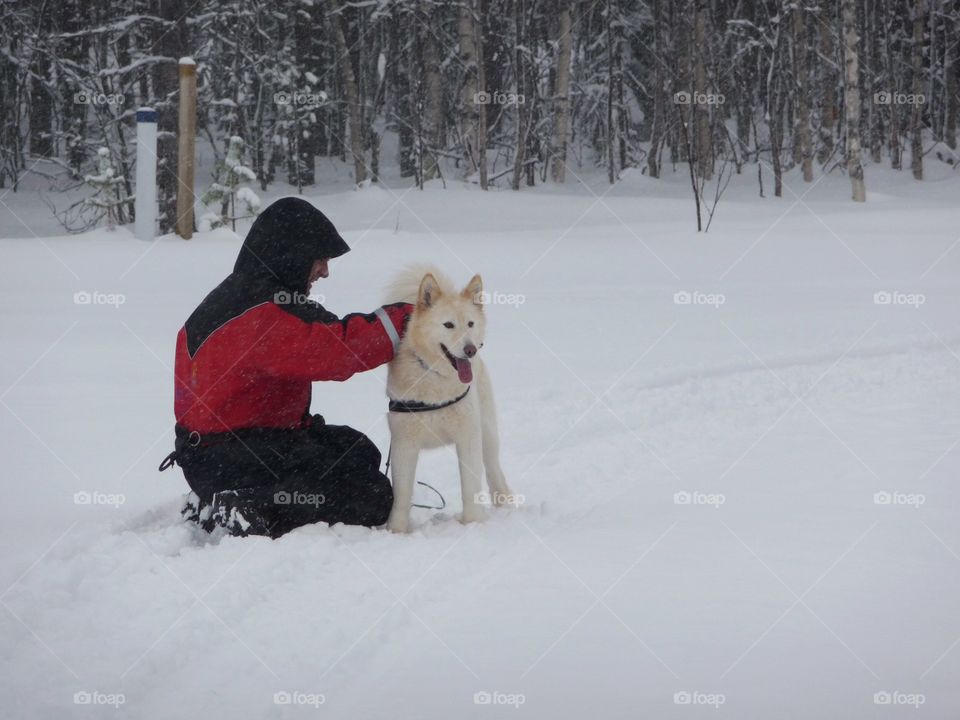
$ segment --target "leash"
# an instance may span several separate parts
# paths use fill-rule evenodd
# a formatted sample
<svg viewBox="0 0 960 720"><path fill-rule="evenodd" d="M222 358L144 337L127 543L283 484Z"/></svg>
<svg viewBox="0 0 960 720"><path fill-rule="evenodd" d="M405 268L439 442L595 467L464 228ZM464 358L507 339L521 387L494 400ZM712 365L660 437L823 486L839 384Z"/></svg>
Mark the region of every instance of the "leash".
<svg viewBox="0 0 960 720"><path fill-rule="evenodd" d="M410 506L425 509L443 510L446 506L445 499L437 489L430 485L422 481L417 481L417 484L430 489L440 498L441 506L431 506L414 503ZM388 454L384 470L384 474L388 476L392 452L392 440L388 449Z"/></svg>
<svg viewBox="0 0 960 720"><path fill-rule="evenodd" d="M464 393L451 400L436 404L431 404L413 400L399 400L389 399L388 412L412 413L436 410L451 406L465 398L472 386L468 386ZM445 499L437 489L423 481L417 481L417 484L430 489L440 498L441 505L438 507L412 503L412 507L441 510L446 507ZM391 441L383 474L388 475L392 453L392 439Z"/></svg>

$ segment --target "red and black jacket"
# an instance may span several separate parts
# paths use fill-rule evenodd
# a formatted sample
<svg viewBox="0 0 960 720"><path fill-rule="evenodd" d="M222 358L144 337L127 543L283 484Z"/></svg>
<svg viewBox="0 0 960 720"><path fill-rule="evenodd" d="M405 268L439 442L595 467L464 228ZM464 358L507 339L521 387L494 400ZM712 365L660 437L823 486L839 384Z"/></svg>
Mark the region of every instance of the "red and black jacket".
<svg viewBox="0 0 960 720"><path fill-rule="evenodd" d="M309 421L311 381L347 379L356 373L374 368L391 360L411 307L401 302L368 314L353 314L340 318L306 297L308 276L314 260L338 256L349 249L328 219L310 204L297 198L286 198L273 204L255 221L244 243L232 274L207 296L178 333L175 366L175 414L179 429L204 435L250 428L299 428Z"/></svg>

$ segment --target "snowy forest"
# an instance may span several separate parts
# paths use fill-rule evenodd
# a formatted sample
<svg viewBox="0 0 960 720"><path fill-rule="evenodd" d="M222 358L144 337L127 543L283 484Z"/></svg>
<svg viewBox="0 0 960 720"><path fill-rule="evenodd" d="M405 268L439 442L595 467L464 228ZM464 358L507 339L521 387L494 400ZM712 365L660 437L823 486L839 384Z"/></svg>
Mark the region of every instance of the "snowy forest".
<svg viewBox="0 0 960 720"><path fill-rule="evenodd" d="M960 272L960 0L0 0L0 487L7 511L0 528L0 719L187 718L389 720L697 720L939 720L960 718Z"/></svg>
<svg viewBox="0 0 960 720"><path fill-rule="evenodd" d="M158 110L160 231L170 232L175 214L177 59L188 55L198 62L198 131L222 166L236 137L242 161L262 191L280 178L301 190L316 183L315 158L326 156L352 163L355 183L377 182L383 163L396 164L416 184L451 178L517 190L542 183L571 183L585 167L603 168L611 184L629 167L658 178L665 172L688 172L694 196L720 193L730 173L756 173L760 194L781 195L781 174L797 166L810 183L814 168L851 175L854 200L864 200L864 165L883 163L923 180L925 163L956 163L960 67L960 0L708 0L378 0L359 2L340 0L13 0L0 5L0 189L15 185L25 171L45 174L57 190L79 186L106 161L121 189L115 215L120 223L131 220L133 188L135 111L141 105ZM387 133L396 134L395 157L385 157L381 147Z"/></svg>

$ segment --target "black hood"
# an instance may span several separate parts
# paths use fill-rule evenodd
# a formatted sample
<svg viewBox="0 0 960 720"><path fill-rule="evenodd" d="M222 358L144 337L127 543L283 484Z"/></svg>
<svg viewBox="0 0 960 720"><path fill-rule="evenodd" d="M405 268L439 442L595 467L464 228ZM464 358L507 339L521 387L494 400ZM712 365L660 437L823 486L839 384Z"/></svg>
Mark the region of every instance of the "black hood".
<svg viewBox="0 0 960 720"><path fill-rule="evenodd" d="M338 257L351 250L330 220L319 210L302 198L288 197L276 201L257 217L246 237L234 267L234 274L251 279L256 278L294 292L305 293L312 265L317 259Z"/></svg>

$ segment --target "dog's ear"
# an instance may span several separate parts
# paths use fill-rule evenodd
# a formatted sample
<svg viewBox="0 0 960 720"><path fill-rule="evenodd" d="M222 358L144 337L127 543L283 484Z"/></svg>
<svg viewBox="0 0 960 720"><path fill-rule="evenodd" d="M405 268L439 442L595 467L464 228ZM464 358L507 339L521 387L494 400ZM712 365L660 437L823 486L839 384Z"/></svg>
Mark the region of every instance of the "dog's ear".
<svg viewBox="0 0 960 720"><path fill-rule="evenodd" d="M485 303L483 291L483 284L480 274L476 274L465 287L460 294L466 298L471 299L473 303L482 307Z"/></svg>
<svg viewBox="0 0 960 720"><path fill-rule="evenodd" d="M418 307L428 308L434 304L441 294L440 288L435 278L431 273L428 273L422 278L418 293L418 299L417 303Z"/></svg>

